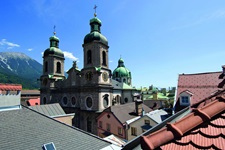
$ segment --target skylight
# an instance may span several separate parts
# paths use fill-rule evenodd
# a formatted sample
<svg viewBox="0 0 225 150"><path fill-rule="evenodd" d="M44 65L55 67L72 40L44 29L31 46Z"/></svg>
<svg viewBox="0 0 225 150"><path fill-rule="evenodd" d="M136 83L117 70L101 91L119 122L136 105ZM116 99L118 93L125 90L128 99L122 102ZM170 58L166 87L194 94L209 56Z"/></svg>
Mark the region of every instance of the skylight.
<svg viewBox="0 0 225 150"><path fill-rule="evenodd" d="M56 150L55 146L53 142L45 144L44 143L43 148L45 150Z"/></svg>

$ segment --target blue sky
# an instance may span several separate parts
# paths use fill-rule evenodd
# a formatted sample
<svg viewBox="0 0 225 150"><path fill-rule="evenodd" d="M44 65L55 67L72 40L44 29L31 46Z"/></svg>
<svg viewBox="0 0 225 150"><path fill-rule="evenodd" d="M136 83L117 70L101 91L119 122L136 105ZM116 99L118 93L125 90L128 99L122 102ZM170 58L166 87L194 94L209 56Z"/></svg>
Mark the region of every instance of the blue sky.
<svg viewBox="0 0 225 150"><path fill-rule="evenodd" d="M22 52L41 63L42 65L42 54L49 46L49 37L53 35L53 27L56 26L57 35L60 39L60 48L64 53L66 58L65 63L65 69L68 70L72 65L72 60L78 60L78 67L83 69L83 51L82 47L84 36L90 32L89 21L93 17L94 11L93 6L97 4L97 16L102 22L101 30L103 35L107 37L109 44L109 58L110 62L109 66L112 71L117 67L118 60L120 56L125 60L125 65L132 73L132 80L133 86L140 87L153 85L159 87L166 87L177 86L178 74L187 73L213 72L222 70L221 66L225 64L225 0L168 0L170 1L152 0L131 1L125 0L107 0L33 0L0 0L0 8L1 20L0 27L0 51L17 52Z"/></svg>

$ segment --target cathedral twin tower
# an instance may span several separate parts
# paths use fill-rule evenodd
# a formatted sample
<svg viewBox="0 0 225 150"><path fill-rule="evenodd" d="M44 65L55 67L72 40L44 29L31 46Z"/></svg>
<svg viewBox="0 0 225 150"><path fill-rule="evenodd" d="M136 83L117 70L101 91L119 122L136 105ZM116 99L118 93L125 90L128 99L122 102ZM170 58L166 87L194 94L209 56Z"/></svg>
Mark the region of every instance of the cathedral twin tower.
<svg viewBox="0 0 225 150"><path fill-rule="evenodd" d="M96 117L105 109L116 104L121 104L132 101L132 94L136 90L131 87L131 72L126 68L125 68L123 60L120 58L118 62L118 67L113 71L113 74L109 68L108 51L109 46L106 37L101 34L101 22L96 16L90 20L91 31L85 36L83 45L84 67L80 70L79 70L75 61L73 66L67 71L68 75L67 79L64 74L64 60L65 60L63 52L59 48L59 39L55 34L50 37L50 47L44 51L43 58L43 75L40 77L41 81L40 89L41 95L41 104L55 103L59 103L67 113L76 113L73 121L73 125L92 133L97 134L97 128ZM118 84L126 84L132 88L123 92L124 88L117 88Z"/></svg>

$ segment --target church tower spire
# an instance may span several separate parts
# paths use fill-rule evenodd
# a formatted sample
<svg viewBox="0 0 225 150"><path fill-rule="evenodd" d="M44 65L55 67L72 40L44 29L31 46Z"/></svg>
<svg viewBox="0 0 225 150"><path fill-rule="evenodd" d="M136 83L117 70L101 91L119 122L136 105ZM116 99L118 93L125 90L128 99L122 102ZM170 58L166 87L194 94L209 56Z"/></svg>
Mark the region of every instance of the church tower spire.
<svg viewBox="0 0 225 150"><path fill-rule="evenodd" d="M95 9L94 18L90 19L90 33L89 33L85 36L83 45L84 53L84 68L91 67L102 67L107 69L109 68L108 63L108 51L109 45L108 47L108 42L107 38L103 35L101 33L101 20L97 18L97 15L96 10L97 6L95 6L94 9Z"/></svg>
<svg viewBox="0 0 225 150"><path fill-rule="evenodd" d="M65 79L64 72L64 63L65 57L64 59L64 54L59 48L59 38L56 36L55 27L54 25L54 30L53 34L54 35L49 38L50 43L50 47L45 50L43 56L43 73L41 77L41 86L40 90L42 91L41 99L42 105L51 101L51 97L50 95L46 96L43 97L43 96L47 89L53 90L57 88L55 83L59 80L63 80Z"/></svg>

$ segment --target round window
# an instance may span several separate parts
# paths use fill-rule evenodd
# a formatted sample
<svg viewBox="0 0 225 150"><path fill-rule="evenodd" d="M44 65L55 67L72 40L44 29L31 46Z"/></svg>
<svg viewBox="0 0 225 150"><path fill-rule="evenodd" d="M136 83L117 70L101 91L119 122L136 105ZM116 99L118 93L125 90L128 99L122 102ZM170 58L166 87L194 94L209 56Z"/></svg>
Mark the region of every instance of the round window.
<svg viewBox="0 0 225 150"><path fill-rule="evenodd" d="M75 97L72 97L71 101L72 105L76 105L76 101Z"/></svg>
<svg viewBox="0 0 225 150"><path fill-rule="evenodd" d="M86 100L86 104L88 108L92 107L92 100L89 96Z"/></svg>
<svg viewBox="0 0 225 150"><path fill-rule="evenodd" d="M63 104L66 105L67 105L67 101L68 103L67 98L68 97L64 97L63 100Z"/></svg>

